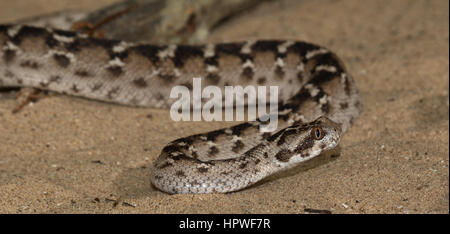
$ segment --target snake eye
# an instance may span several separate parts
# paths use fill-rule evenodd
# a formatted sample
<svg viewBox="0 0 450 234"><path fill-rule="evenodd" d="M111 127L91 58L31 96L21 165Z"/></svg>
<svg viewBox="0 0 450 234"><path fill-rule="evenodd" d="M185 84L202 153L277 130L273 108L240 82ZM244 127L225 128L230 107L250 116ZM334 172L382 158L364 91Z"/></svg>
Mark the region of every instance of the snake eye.
<svg viewBox="0 0 450 234"><path fill-rule="evenodd" d="M324 137L324 133L322 129L323 128L318 127L314 127L311 131L311 133L314 139L319 140L323 138Z"/></svg>

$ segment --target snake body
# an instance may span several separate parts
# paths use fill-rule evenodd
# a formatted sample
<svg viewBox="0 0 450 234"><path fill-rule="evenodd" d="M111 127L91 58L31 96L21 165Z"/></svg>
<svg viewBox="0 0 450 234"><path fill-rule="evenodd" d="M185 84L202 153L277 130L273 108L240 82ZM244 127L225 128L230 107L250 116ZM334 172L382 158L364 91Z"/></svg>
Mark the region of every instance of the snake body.
<svg viewBox="0 0 450 234"><path fill-rule="evenodd" d="M192 77L201 77L205 85L215 85L224 90L224 86L253 85L278 86L281 91L279 96L278 129L272 133L259 132L260 120L247 122L231 127L178 139L166 145L152 167L151 183L161 190L170 193L203 193L236 191L253 184L271 174L294 166L336 146L340 140L341 134L347 130L360 110L358 90L354 81L336 55L325 48L307 42L276 40L263 40L199 45L201 46L135 44L122 41L92 38L75 32L48 28L17 25L0 25L0 87L30 87L103 101L127 105L146 107L168 108L175 100L168 98L172 87L180 84L192 90Z"/></svg>

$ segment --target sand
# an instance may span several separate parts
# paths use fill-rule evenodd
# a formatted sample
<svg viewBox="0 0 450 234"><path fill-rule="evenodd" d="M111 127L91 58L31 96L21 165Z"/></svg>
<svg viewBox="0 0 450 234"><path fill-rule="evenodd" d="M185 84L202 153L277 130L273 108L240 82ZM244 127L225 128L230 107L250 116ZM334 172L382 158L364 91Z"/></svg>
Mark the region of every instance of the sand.
<svg viewBox="0 0 450 234"><path fill-rule="evenodd" d="M338 54L356 79L362 98L363 110L361 115L341 140L341 156L333 158L321 157L291 172L239 192L226 194L188 195L168 195L150 186L150 166L166 143L177 138L230 125L230 123L174 122L170 120L168 110L131 108L60 95L50 95L25 108L17 114L10 113L16 105L15 99L7 96L0 99L0 213L304 213L307 208L328 210L334 213L449 213L449 1L390 0L364 1L352 0L294 1L283 0L265 3L253 10L233 19L213 32L208 41L213 42L265 38L300 39L326 46ZM94 9L111 1L16 0L0 3L0 22L71 8Z"/></svg>

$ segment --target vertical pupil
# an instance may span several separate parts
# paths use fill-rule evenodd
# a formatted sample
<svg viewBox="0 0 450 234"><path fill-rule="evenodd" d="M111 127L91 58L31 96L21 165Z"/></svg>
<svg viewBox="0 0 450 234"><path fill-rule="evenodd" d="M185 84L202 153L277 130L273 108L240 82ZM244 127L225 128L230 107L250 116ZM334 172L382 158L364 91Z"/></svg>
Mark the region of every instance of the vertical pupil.
<svg viewBox="0 0 450 234"><path fill-rule="evenodd" d="M319 138L320 138L320 137L321 133L320 135L320 130L318 129L316 129L316 137Z"/></svg>

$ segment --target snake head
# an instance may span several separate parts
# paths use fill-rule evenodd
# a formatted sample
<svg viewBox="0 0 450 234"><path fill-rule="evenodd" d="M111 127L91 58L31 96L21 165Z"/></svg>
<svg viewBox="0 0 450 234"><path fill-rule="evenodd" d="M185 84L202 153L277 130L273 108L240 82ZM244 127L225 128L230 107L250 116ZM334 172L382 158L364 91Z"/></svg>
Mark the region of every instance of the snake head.
<svg viewBox="0 0 450 234"><path fill-rule="evenodd" d="M339 124L333 121L326 117L320 117L309 124L310 126L310 138L314 141L312 148L316 148L312 150L323 151L329 150L335 148L339 144L342 130Z"/></svg>
<svg viewBox="0 0 450 234"><path fill-rule="evenodd" d="M289 127L281 130L272 137L273 142L281 149L275 154L275 157L282 167L289 167L294 166L300 162L305 161L321 154L322 152L330 150L334 148L339 144L342 131L340 125L325 117L320 117L311 122L303 124L295 125Z"/></svg>

